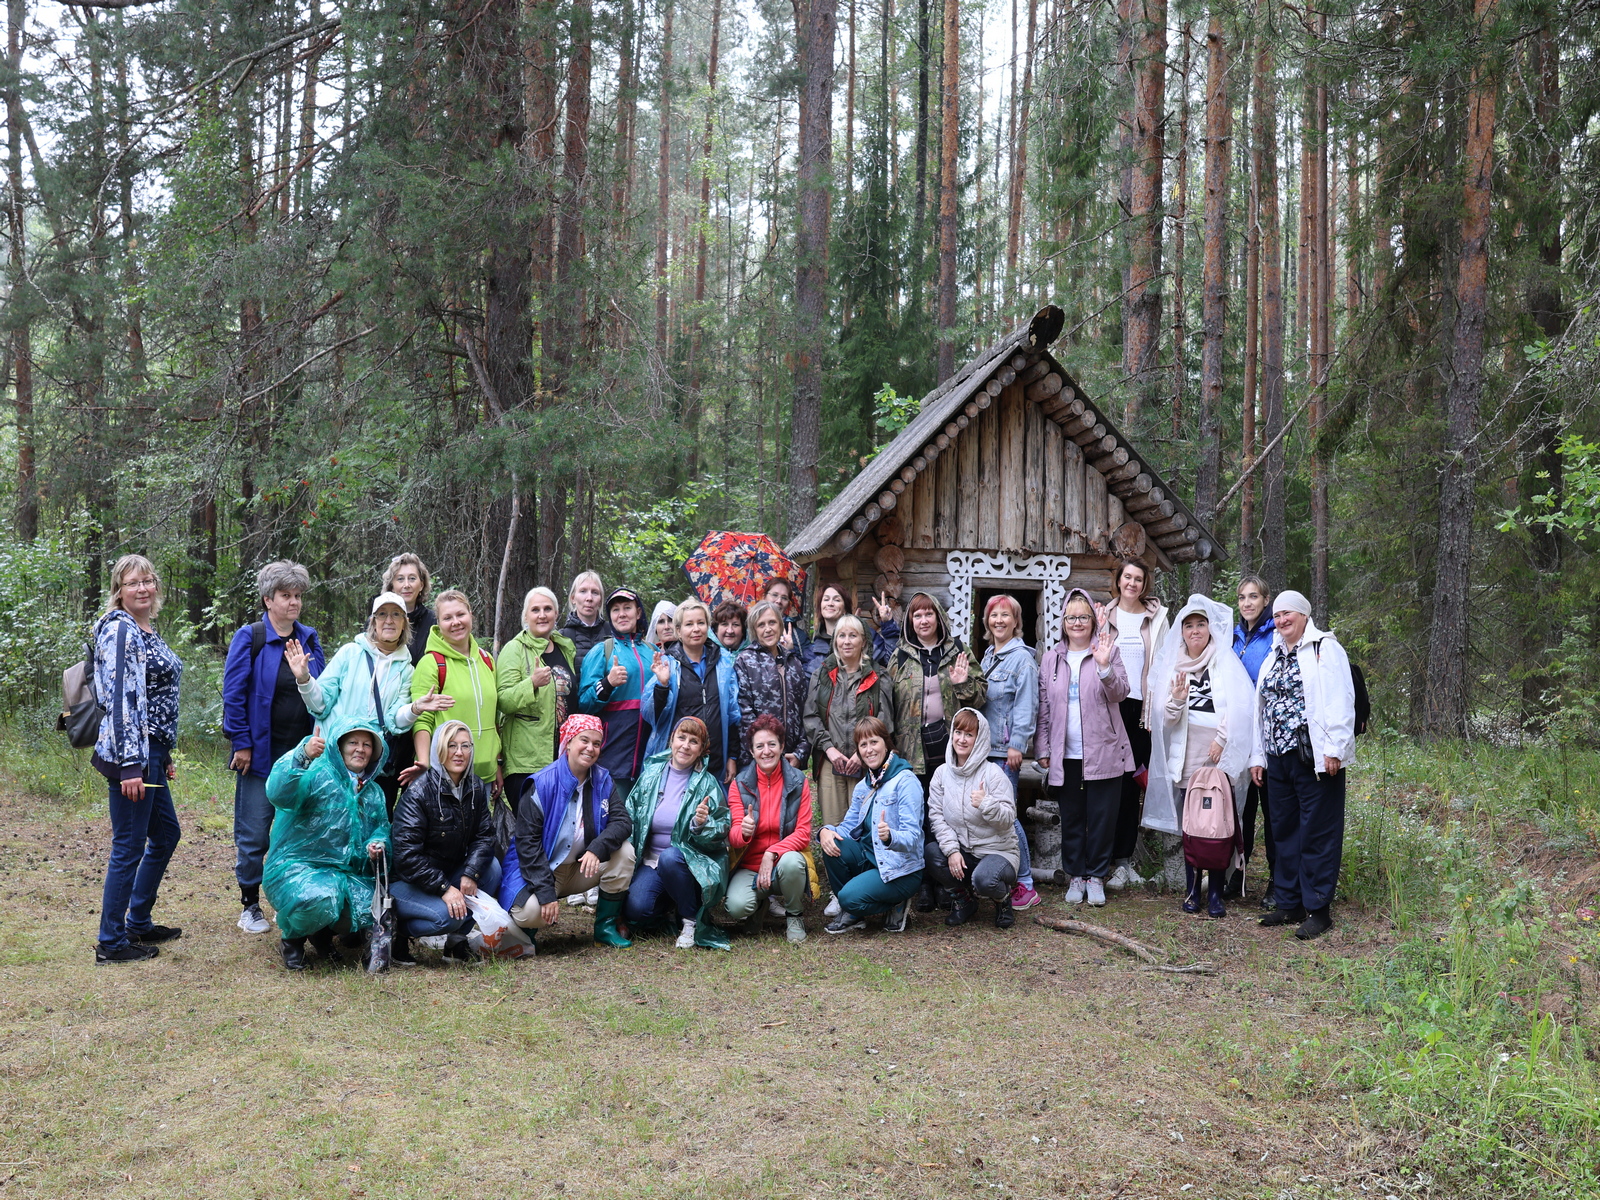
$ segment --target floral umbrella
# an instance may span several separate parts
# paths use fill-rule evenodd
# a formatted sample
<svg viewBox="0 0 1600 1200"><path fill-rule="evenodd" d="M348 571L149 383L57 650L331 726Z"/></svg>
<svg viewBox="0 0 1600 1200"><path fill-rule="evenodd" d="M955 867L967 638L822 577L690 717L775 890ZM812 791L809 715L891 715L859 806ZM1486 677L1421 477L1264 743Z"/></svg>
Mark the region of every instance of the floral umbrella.
<svg viewBox="0 0 1600 1200"><path fill-rule="evenodd" d="M794 598L787 616L798 616L807 573L780 550L769 536L762 534L717 531L707 534L683 567L695 594L712 608L729 599L748 607L760 600L772 579L781 578L790 582Z"/></svg>

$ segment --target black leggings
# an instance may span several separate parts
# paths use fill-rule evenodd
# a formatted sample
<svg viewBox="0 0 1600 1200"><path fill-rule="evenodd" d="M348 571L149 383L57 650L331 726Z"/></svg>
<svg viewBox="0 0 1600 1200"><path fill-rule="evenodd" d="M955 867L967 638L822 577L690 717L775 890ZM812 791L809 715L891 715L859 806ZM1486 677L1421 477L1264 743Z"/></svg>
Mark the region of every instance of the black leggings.
<svg viewBox="0 0 1600 1200"><path fill-rule="evenodd" d="M1112 872L1114 835L1118 815L1119 797L1125 777L1085 781L1082 772L1082 759L1062 759L1063 785L1047 788L1047 796L1058 804L1062 835L1062 867L1069 879L1076 877L1107 879Z"/></svg>
<svg viewBox="0 0 1600 1200"><path fill-rule="evenodd" d="M1112 862L1131 858L1136 851L1144 794L1131 772L1122 778L1111 853ZM1119 710L1132 748L1135 770L1148 766L1151 749L1150 733L1140 725L1144 701L1127 697L1119 702Z"/></svg>

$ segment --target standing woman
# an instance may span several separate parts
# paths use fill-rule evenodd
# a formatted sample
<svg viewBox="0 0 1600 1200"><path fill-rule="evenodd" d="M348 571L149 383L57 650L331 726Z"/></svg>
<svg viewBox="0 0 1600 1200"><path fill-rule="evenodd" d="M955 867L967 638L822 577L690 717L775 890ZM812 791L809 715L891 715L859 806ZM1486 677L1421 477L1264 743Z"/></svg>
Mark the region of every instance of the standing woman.
<svg viewBox="0 0 1600 1200"><path fill-rule="evenodd" d="M752 742L755 718L765 715L777 719L783 730L783 758L792 767L803 769L809 757L810 747L805 728L806 672L799 652L782 646L783 621L777 605L763 600L751 609L752 642L734 659L742 735L738 760L741 767L747 767L752 760Z"/></svg>
<svg viewBox="0 0 1600 1200"><path fill-rule="evenodd" d="M1332 926L1330 911L1341 863L1345 808L1345 768L1353 759L1355 732L1354 684L1346 652L1332 634L1318 629L1310 619L1311 603L1298 591L1284 591L1274 602L1275 639L1259 673L1251 774L1256 783L1265 786L1275 847L1274 876L1276 907L1260 924L1274 926L1300 921L1295 937L1308 941Z"/></svg>
<svg viewBox="0 0 1600 1200"><path fill-rule="evenodd" d="M645 640L657 649L666 650L678 637L675 624L677 606L665 599L657 602L652 612Z"/></svg>
<svg viewBox="0 0 1600 1200"><path fill-rule="evenodd" d="M1152 751L1143 826L1171 834L1182 834L1183 799L1195 770L1216 766L1228 777L1237 821L1242 813L1253 730L1254 685L1231 649L1232 609L1196 593L1180 611L1175 622L1176 634L1165 641L1150 676L1153 697L1164 697L1152 725ZM1225 917L1224 872L1211 871L1205 908L1212 917ZM1201 910L1201 872L1185 862L1187 884L1183 910L1192 914Z"/></svg>
<svg viewBox="0 0 1600 1200"><path fill-rule="evenodd" d="M1253 687L1258 680L1260 670L1271 648L1275 626L1271 613L1271 590L1260 576L1248 574L1241 578L1237 591L1238 622L1233 631L1233 649L1249 676ZM1243 895L1244 876L1253 853L1258 812L1261 818L1268 882L1260 902L1263 909L1275 908L1271 880L1274 855L1271 822L1267 819L1264 790L1251 779L1248 783L1243 819L1243 844L1245 867L1235 872L1229 881L1224 898L1233 899Z"/></svg>
<svg viewBox="0 0 1600 1200"><path fill-rule="evenodd" d="M170 757L176 742L182 662L153 628L163 597L159 576L149 559L133 553L119 559L111 572L109 604L93 631L93 689L105 711L91 761L107 780L112 843L107 862L95 959L97 963L131 962L157 957L159 944L182 936L179 928L152 924L151 915L164 874L181 834L169 788L175 772Z"/></svg>
<svg viewBox="0 0 1600 1200"><path fill-rule="evenodd" d="M326 659L316 630L298 621L309 582L308 570L296 562L276 561L263 566L256 576L263 617L240 628L232 637L225 659L222 688L223 730L233 746L228 769L236 773L234 822L235 868L242 910L236 925L245 932L260 935L272 927L259 906L263 867L274 821L274 808L267 795L267 783L275 762L312 733L313 723L287 655L291 646L305 654L305 670L312 678L321 675Z"/></svg>
<svg viewBox="0 0 1600 1200"><path fill-rule="evenodd" d="M411 691L413 703L434 692L454 698L449 715L465 724L471 732L474 749L473 771L491 787L491 798L499 797L503 782L495 663L473 636L473 613L466 595L457 589L448 589L437 598L437 625L430 631L424 657L419 662L413 675ZM399 778L403 787L424 773L431 758L431 735L439 720L435 711L418 712L413 737L415 762Z"/></svg>
<svg viewBox="0 0 1600 1200"><path fill-rule="evenodd" d="M1128 677L1110 625L1097 625L1095 604L1084 589L1074 588L1068 593L1063 619L1063 638L1046 654L1040 668L1040 699L1035 751L1038 764L1046 774L1047 794L1057 802L1061 818L1063 867L1069 877L1067 904L1105 905L1104 882L1112 871L1113 847L1124 776L1133 769L1133 757L1120 706L1129 689Z"/></svg>
<svg viewBox="0 0 1600 1200"><path fill-rule="evenodd" d="M435 612L426 603L431 584L431 578L427 568L417 555L408 552L394 556L385 570L382 582L383 591L401 596L411 631L407 640L413 666L425 651L428 634L436 623Z"/></svg>
<svg viewBox="0 0 1600 1200"><path fill-rule="evenodd" d="M384 593L375 598L365 631L339 649L318 677L310 674L308 656L297 644L287 645L284 652L308 713L325 726L376 723L383 732L391 754L397 745L411 750L411 731L418 711L441 711L454 703L449 697L436 694L422 697L413 704L410 699L413 664L407 641L410 631L403 599L396 593ZM378 780L391 814L398 795L398 770L387 764Z"/></svg>
<svg viewBox="0 0 1600 1200"><path fill-rule="evenodd" d="M855 782L863 772L856 751L854 731L861 719L872 716L882 722L892 738L895 722L893 694L889 680L875 668L866 651L866 631L858 616L840 616L833 633L833 648L811 680L805 710L805 725L809 742L819 761L818 812L817 826L838 824L849 808Z"/></svg>
<svg viewBox="0 0 1600 1200"><path fill-rule="evenodd" d="M614 633L602 610L604 591L601 577L591 569L578 574L573 580L568 597L569 611L561 631L573 644L575 661L580 668L590 649Z"/></svg>
<svg viewBox="0 0 1600 1200"><path fill-rule="evenodd" d="M1021 636L1022 609L1013 595L994 595L985 606L984 623L990 642L981 664L988 696L982 710L992 742L980 751L1003 770L1010 783L1015 810L1020 812L1020 767L1035 733L1038 697L1038 668L1032 652ZM1010 904L1024 910L1042 903L1031 876L1031 861L1026 834L1018 815L1015 826L1020 855Z"/></svg>
<svg viewBox="0 0 1600 1200"><path fill-rule="evenodd" d="M556 757L559 729L574 706L577 688L576 650L570 638L556 630L558 599L551 589L536 586L526 594L522 616L522 631L500 650L496 668L498 706L502 716L502 737L505 766L505 792L511 813L517 811L526 779L549 765Z"/></svg>
<svg viewBox="0 0 1600 1200"><path fill-rule="evenodd" d="M740 747L739 736L740 715L738 685L731 654L709 639L711 616L708 606L693 597L677 607L674 624L677 637L669 647L658 649L652 664L655 685L642 704L641 717L651 730L646 757L667 751L670 734L686 716L698 718L708 729L708 740L703 750L711 774L725 786L733 779Z"/></svg>
<svg viewBox="0 0 1600 1200"><path fill-rule="evenodd" d="M835 628L839 620L853 611L851 604L840 586L830 583L820 587L816 595L813 630L811 635L802 648L803 664L808 678L815 673L825 659L832 651L832 639Z"/></svg>
<svg viewBox="0 0 1600 1200"><path fill-rule="evenodd" d="M1148 686L1151 665L1169 630L1167 609L1150 590L1149 569L1141 562L1130 558L1119 565L1115 579L1115 599L1100 612L1101 620L1111 628L1127 674L1130 690L1121 703L1122 722L1132 746L1135 772L1150 765L1150 728L1153 721ZM1114 891L1139 880L1129 861L1136 851L1142 799L1140 786L1131 772L1122 784L1112 852L1117 868L1109 884Z"/></svg>
<svg viewBox="0 0 1600 1200"><path fill-rule="evenodd" d="M682 924L676 948L732 949L728 938L707 919L707 913L722 901L727 886L730 813L721 785L706 768L704 758L709 737L705 724L696 717L683 717L674 728L668 750L649 758L627 799L636 864L623 909L630 928L664 916L672 908Z"/></svg>
<svg viewBox="0 0 1600 1200"><path fill-rule="evenodd" d="M855 725L856 751L865 773L853 792L850 806L840 822L824 827L820 834L824 863L840 910L824 931L834 935L865 928L865 916L884 912L886 932L903 932L906 926L908 901L922 886L924 867L924 796L909 763L893 752L889 728L879 719L867 716Z"/></svg>
<svg viewBox="0 0 1600 1200"><path fill-rule="evenodd" d="M747 643L747 612L743 606L732 600L726 600L716 606L712 613L712 621L717 642L731 655L736 655Z"/></svg>

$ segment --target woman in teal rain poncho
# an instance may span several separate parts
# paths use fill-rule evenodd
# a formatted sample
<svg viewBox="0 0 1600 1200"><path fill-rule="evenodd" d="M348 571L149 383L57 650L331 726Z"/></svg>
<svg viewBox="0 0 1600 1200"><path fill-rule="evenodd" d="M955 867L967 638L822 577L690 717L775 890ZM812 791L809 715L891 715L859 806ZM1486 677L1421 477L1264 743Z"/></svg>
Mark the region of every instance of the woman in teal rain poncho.
<svg viewBox="0 0 1600 1200"><path fill-rule="evenodd" d="M263 878L263 891L277 914L284 966L292 971L306 968L304 946L308 936L324 958L333 958L332 938L335 933L362 933L371 928L374 875L372 860L388 850L390 831L384 794L376 781L388 751L377 724L358 719L331 732L337 753L326 754L327 741L316 731L274 764L267 783L267 797L276 809Z"/></svg>

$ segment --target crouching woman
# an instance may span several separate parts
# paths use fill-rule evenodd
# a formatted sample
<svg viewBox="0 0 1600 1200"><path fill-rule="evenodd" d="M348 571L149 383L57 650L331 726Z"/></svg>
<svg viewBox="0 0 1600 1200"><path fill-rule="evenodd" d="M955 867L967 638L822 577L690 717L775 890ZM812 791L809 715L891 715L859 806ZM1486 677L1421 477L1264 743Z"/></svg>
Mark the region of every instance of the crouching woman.
<svg viewBox="0 0 1600 1200"><path fill-rule="evenodd" d="M529 779L517 808L514 842L508 853L502 899L515 922L531 932L552 927L559 920L559 897L599 889L593 932L594 943L620 949L632 945L616 925L635 869L634 849L630 841L633 826L625 803L615 797L612 776L598 763L605 737L603 721L590 714L573 714L559 726L557 758Z"/></svg>
<svg viewBox="0 0 1600 1200"><path fill-rule="evenodd" d="M677 948L731 949L729 939L708 920L708 913L724 899L728 877L729 808L720 784L707 768L705 759L709 738L704 722L693 716L680 719L674 728L667 751L648 758L628 799L636 866L624 910L630 928L661 919L674 909L681 924Z"/></svg>
<svg viewBox="0 0 1600 1200"><path fill-rule="evenodd" d="M446 957L470 962L477 957L464 941L473 924L466 900L481 888L494 896L502 871L494 856L494 828L490 814L488 785L472 772L474 748L470 727L458 720L448 720L437 729L430 743L431 768L404 789L393 814L394 878L392 891L399 920L393 958L403 966L413 961L407 944L409 937L447 936Z"/></svg>
<svg viewBox="0 0 1600 1200"><path fill-rule="evenodd" d="M896 933L905 930L908 900L917 893L923 881L924 852L923 829L924 801L922 789L910 765L890 748L888 726L876 717L865 717L855 725L855 750L866 774L855 786L847 813L837 825L826 825L820 834L825 866L841 912L825 929L832 935L865 928L865 916L886 912L885 930Z"/></svg>
<svg viewBox="0 0 1600 1200"><path fill-rule="evenodd" d="M385 798L376 780L388 752L376 723L361 722L333 730L336 754L325 754L326 740L314 733L274 763L266 785L267 798L276 810L261 885L278 918L283 962L287 970L305 970L304 946L308 936L325 959L334 959L333 934L367 932L372 927L373 860L388 849L390 834Z"/></svg>
<svg viewBox="0 0 1600 1200"><path fill-rule="evenodd" d="M1015 923L1012 900L1020 858L1014 791L1001 761L988 759L990 728L982 712L964 707L953 718L946 758L933 775L927 800L927 816L934 837L925 847L928 881L953 891L952 907L944 922L951 927L964 924L975 915L978 897L991 900L996 904L995 926L1010 929Z"/></svg>
<svg viewBox="0 0 1600 1200"><path fill-rule="evenodd" d="M755 917L763 900L775 893L782 898L789 942L798 944L807 938L803 918L804 895L809 879L807 862L812 820L812 798L808 776L784 760L785 725L771 713L755 717L749 742L755 760L738 775L729 793L730 845L740 867L732 872L725 908L735 922Z"/></svg>

